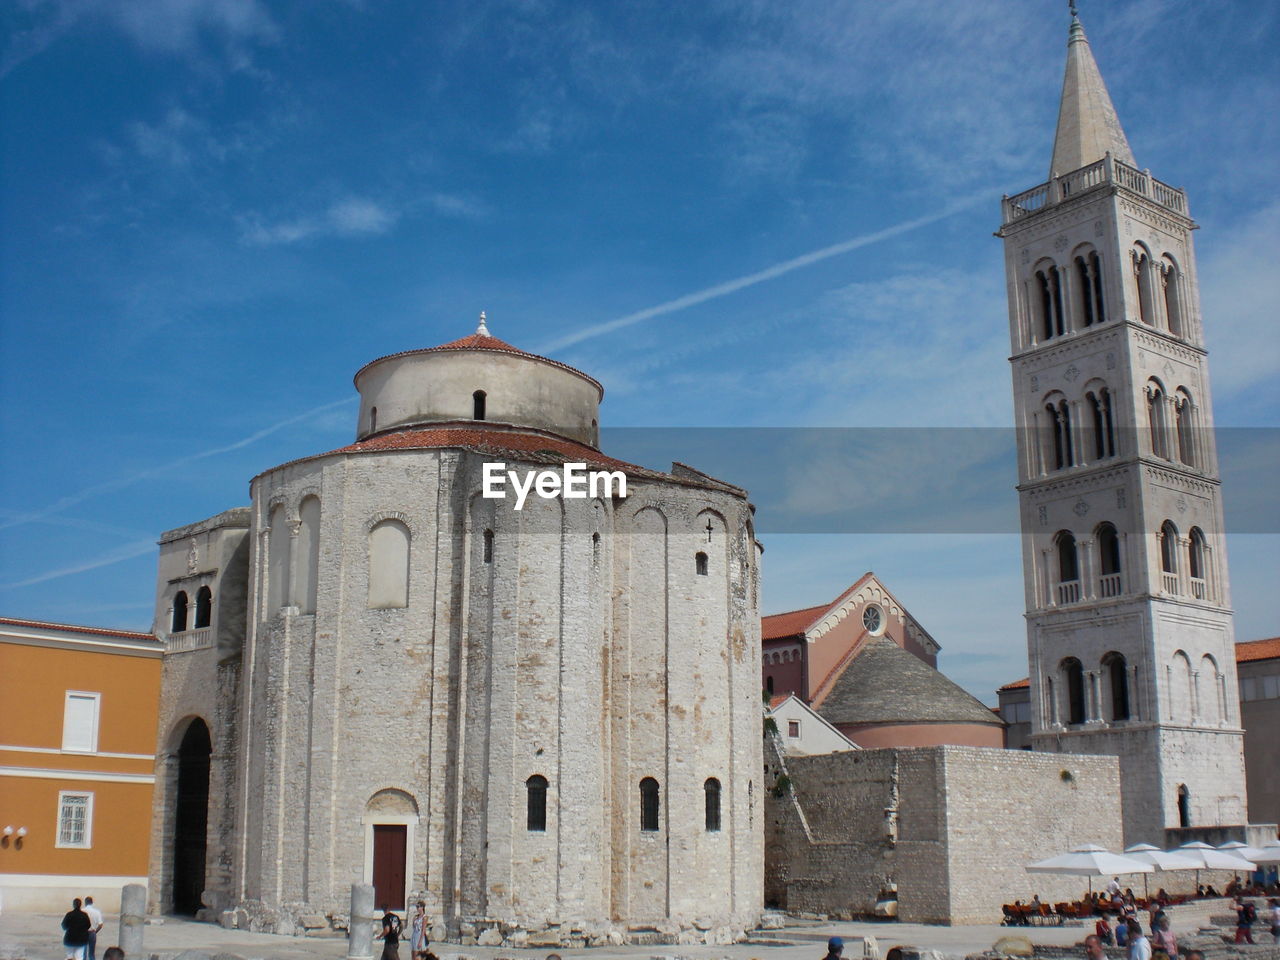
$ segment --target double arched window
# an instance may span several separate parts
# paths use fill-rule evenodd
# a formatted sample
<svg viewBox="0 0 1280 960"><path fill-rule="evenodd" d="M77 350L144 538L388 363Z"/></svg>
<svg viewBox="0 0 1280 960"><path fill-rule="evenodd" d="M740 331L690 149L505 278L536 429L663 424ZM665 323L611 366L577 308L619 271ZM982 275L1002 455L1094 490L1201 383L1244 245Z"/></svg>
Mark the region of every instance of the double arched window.
<svg viewBox="0 0 1280 960"><path fill-rule="evenodd" d="M1178 560L1179 538L1177 529L1171 521L1166 520L1161 527L1159 535L1160 557L1162 577L1162 588L1164 592L1174 594L1178 593Z"/></svg>
<svg viewBox="0 0 1280 960"><path fill-rule="evenodd" d="M1075 303L1081 326L1086 328L1104 321L1103 285L1100 259L1095 249L1080 249L1074 259L1076 274L1074 281L1076 292Z"/></svg>
<svg viewBox="0 0 1280 960"><path fill-rule="evenodd" d="M1049 429L1046 438L1048 447L1045 459L1049 469L1061 469L1075 465L1075 455L1073 443L1071 407L1066 398L1060 394L1055 393L1047 396L1044 409Z"/></svg>
<svg viewBox="0 0 1280 960"><path fill-rule="evenodd" d="M1116 456L1116 443L1112 396L1108 387L1101 386L1086 393L1086 397L1092 417L1093 441L1093 453L1096 461Z"/></svg>
<svg viewBox="0 0 1280 960"><path fill-rule="evenodd" d="M1208 566L1208 549L1204 532L1198 527L1192 527L1189 536L1189 543L1188 570L1192 596L1200 600L1210 600Z"/></svg>
<svg viewBox="0 0 1280 960"><path fill-rule="evenodd" d="M1032 279L1032 296L1037 315L1042 340L1048 340L1066 333L1062 275L1057 266L1051 263L1046 263L1037 268Z"/></svg>
<svg viewBox="0 0 1280 960"><path fill-rule="evenodd" d="M1199 465L1198 444L1199 435L1198 428L1199 412L1187 388L1180 386L1173 396L1174 417L1176 430L1178 459L1187 466L1195 467Z"/></svg>
<svg viewBox="0 0 1280 960"><path fill-rule="evenodd" d="M1154 378L1147 383L1146 391L1148 410L1148 421L1152 454L1157 457L1168 460L1172 459L1169 438L1168 402L1166 393L1162 384Z"/></svg>

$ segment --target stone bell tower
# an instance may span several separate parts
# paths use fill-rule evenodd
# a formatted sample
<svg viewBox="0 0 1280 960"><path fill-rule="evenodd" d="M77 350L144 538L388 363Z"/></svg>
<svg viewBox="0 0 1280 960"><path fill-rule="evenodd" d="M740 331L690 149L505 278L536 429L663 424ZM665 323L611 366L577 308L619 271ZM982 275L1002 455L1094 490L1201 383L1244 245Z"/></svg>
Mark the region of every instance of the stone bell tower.
<svg viewBox="0 0 1280 960"><path fill-rule="evenodd" d="M1243 758L1221 496L1188 196L1139 169L1073 9L1061 103L1048 181L1003 202L1002 226L1008 287L1031 690L1033 750L1120 756L1126 842L1164 843L1166 827L1247 823Z"/></svg>

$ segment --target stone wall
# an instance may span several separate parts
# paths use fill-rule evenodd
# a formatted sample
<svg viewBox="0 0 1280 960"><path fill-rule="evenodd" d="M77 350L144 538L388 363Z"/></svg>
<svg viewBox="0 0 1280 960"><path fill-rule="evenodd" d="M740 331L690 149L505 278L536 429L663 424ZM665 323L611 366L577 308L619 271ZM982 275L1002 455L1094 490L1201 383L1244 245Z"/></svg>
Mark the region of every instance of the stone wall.
<svg viewBox="0 0 1280 960"><path fill-rule="evenodd" d="M770 750L768 772L780 788L769 792L767 807L766 902L793 911L849 916L871 915L878 893L896 883L900 921L934 923L998 923L1002 904L1037 894L1046 902L1078 898L1086 889L1086 879L1026 873L1025 865L1090 841L1117 850L1123 834L1116 758L1071 756L1067 758L988 748L946 747L871 750L814 757L782 757L775 747Z"/></svg>

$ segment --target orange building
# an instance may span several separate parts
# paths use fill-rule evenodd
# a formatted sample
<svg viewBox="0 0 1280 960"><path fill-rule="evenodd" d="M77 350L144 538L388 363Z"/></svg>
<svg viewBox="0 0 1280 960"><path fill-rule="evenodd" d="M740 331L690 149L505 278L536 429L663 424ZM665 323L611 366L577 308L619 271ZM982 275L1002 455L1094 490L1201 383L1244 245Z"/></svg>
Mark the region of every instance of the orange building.
<svg viewBox="0 0 1280 960"><path fill-rule="evenodd" d="M72 897L91 895L105 912L118 910L122 885L147 881L162 645L149 634L0 618L0 891L5 909L65 912Z"/></svg>

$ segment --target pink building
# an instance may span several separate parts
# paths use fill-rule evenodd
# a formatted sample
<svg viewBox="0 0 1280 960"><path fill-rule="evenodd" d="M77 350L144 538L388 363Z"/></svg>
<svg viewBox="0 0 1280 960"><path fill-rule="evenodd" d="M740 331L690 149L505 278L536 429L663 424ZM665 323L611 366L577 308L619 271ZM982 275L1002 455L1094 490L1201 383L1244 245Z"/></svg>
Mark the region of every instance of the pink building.
<svg viewBox="0 0 1280 960"><path fill-rule="evenodd" d="M795 694L826 721L863 748L944 745L1003 747L1004 725L997 715L936 670L939 645L870 571L830 603L762 618L763 686L771 697Z"/></svg>

